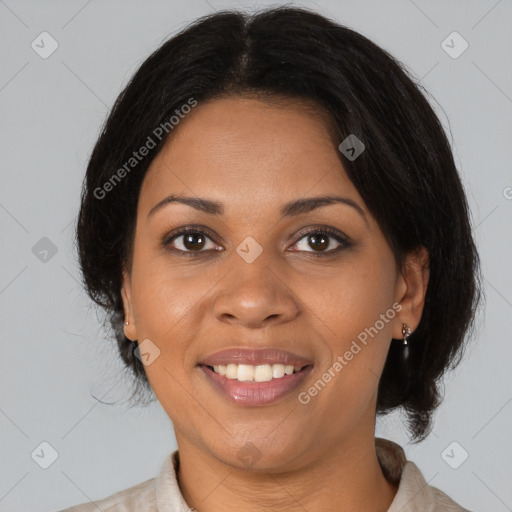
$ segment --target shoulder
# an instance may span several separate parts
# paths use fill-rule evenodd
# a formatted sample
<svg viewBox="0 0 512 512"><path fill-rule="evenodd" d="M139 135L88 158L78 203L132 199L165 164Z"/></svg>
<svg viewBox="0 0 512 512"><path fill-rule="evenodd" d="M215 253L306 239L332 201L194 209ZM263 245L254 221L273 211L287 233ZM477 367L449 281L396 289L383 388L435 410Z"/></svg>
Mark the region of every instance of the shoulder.
<svg viewBox="0 0 512 512"><path fill-rule="evenodd" d="M398 490L392 503L387 512L471 512L457 503L441 490L428 484L420 470L412 461L407 460L403 448L392 441L376 437L376 452L384 474L389 480L398 485Z"/></svg>
<svg viewBox="0 0 512 512"><path fill-rule="evenodd" d="M177 479L177 470L179 466L179 456L177 450L167 456L157 477L150 479L100 500L80 504L60 511L65 512L100 512L189 512L193 510L188 507L180 491Z"/></svg>
<svg viewBox="0 0 512 512"><path fill-rule="evenodd" d="M100 510L104 512L157 512L156 499L156 479L153 478L131 487L115 493L101 500L91 501L76 505L59 512L96 512Z"/></svg>
<svg viewBox="0 0 512 512"><path fill-rule="evenodd" d="M399 490L388 512L395 512L395 508L404 512L414 512L418 511L427 512L471 512L457 503L439 488L429 485L418 467L411 461L407 461L403 469Z"/></svg>

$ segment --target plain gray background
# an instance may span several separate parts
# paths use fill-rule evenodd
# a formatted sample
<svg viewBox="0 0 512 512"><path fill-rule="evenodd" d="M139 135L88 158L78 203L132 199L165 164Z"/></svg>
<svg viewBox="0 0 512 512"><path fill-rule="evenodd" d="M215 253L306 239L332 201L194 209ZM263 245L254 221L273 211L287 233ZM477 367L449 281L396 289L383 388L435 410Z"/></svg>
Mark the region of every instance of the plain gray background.
<svg viewBox="0 0 512 512"><path fill-rule="evenodd" d="M0 217L2 248L0 253L1 371L0 421L1 437L0 511L55 511L70 505L102 497L155 476L168 453L176 448L171 423L157 403L144 410L100 404L91 394L107 402L128 398L128 384L120 376L120 365L79 282L73 243L73 223L77 212L80 188L87 160L105 117L122 87L148 54L194 18L227 7L254 8L280 4L192 0L186 1L28 1L0 0L0 78L1 160ZM510 371L512 315L511 237L512 203L511 141L512 133L512 4L511 0L451 1L388 0L302 2L309 7L361 32L401 60L422 82L442 108L434 105L444 125L453 135L453 149L471 205L475 235L482 259L486 302L478 321L479 329L458 369L446 381L445 399L437 414L433 434L423 443L409 447L401 415L394 414L378 425L377 435L398 441L422 471L426 480L472 511L512 511L512 402ZM57 50L45 60L30 46L46 30L58 44ZM455 30L470 46L456 59L443 49L442 42ZM30 454L51 451L40 442L48 442L59 456L47 470L40 467ZM464 458L464 449L469 457L454 470L446 461L448 452L455 466ZM452 53L465 44L455 36ZM47 51L52 42L45 36Z"/></svg>

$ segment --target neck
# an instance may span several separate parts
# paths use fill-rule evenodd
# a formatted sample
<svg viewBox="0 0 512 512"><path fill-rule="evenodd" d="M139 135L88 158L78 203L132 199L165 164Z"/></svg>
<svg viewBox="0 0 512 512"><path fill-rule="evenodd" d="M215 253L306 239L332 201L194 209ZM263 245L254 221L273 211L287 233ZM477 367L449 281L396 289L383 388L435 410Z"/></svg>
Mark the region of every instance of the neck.
<svg viewBox="0 0 512 512"><path fill-rule="evenodd" d="M179 485L186 502L198 512L212 512L220 510L243 510L249 512L268 510L292 511L321 510L326 512L351 511L384 512L388 510L398 488L386 480L376 455L373 429L367 436L359 434L340 441L338 445L315 455L313 459L294 465L294 469L251 470L236 468L221 461L211 453L200 449L177 436L179 449L180 465L178 476Z"/></svg>

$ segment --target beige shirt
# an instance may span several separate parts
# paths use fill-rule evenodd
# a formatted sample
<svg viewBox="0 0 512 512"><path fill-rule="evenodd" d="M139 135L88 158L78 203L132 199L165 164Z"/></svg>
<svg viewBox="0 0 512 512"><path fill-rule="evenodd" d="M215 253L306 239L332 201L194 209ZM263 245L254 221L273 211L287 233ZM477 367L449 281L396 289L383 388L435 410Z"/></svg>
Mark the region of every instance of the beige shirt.
<svg viewBox="0 0 512 512"><path fill-rule="evenodd" d="M389 481L399 484L398 491L387 512L470 512L450 499L445 493L435 487L428 485L418 467L412 461L407 461L404 450L397 444L391 441L376 437L376 450L379 462L386 477ZM60 512L129 512L189 512L194 511L186 503L181 493L177 482L176 473L178 462L178 450L167 457L158 476L93 503L89 502L66 509Z"/></svg>

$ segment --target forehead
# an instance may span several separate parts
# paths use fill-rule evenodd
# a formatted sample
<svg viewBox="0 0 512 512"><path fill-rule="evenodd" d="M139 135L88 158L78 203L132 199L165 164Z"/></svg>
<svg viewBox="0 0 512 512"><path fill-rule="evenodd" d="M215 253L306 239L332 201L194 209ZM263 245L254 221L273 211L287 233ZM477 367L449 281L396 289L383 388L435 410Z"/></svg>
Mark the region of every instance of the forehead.
<svg viewBox="0 0 512 512"><path fill-rule="evenodd" d="M267 202L274 197L279 199L280 204L289 199L322 193L343 193L361 201L355 188L348 178L341 162L331 124L325 113L307 103L277 104L249 98L223 98L200 103L176 126L160 152L151 164L143 183L140 200L140 208L147 211L157 202L168 194L175 193L216 198L228 204L246 205Z"/></svg>

